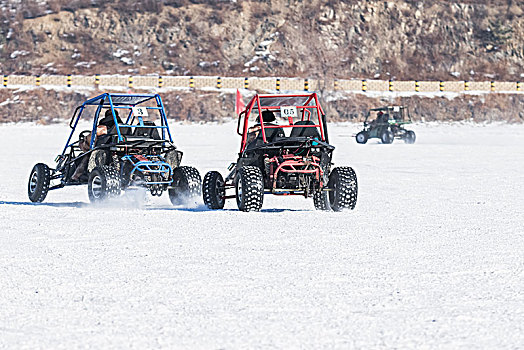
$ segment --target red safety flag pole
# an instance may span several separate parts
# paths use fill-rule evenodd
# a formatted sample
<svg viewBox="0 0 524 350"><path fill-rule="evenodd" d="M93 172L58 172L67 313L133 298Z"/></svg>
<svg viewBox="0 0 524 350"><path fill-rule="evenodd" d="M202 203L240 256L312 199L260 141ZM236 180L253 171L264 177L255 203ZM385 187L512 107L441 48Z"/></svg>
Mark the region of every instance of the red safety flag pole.
<svg viewBox="0 0 524 350"><path fill-rule="evenodd" d="M238 89L237 90L236 94L235 111L238 116L245 108L245 104L241 95Z"/></svg>

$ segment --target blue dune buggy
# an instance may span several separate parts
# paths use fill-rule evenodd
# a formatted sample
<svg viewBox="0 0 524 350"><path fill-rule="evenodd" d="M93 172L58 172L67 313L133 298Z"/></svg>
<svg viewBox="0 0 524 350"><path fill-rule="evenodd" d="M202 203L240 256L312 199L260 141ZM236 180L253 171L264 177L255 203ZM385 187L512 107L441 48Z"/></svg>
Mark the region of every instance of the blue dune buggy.
<svg viewBox="0 0 524 350"><path fill-rule="evenodd" d="M29 199L33 202L42 202L46 197L48 191L72 185L88 185L88 197L93 202L98 202L108 198L118 196L126 189L145 188L154 196L159 196L166 190L169 194L169 198L174 205L183 204L186 200L199 197L201 192L201 178L199 173L194 167L180 166L183 153L177 149L173 143L164 107L161 98L158 94L115 94L105 93L86 101L76 109L69 123L71 132L62 153L56 157L56 167L53 169L42 163L36 164L31 171L28 186ZM93 116L92 129L77 133L77 126L81 117L87 114Z"/></svg>

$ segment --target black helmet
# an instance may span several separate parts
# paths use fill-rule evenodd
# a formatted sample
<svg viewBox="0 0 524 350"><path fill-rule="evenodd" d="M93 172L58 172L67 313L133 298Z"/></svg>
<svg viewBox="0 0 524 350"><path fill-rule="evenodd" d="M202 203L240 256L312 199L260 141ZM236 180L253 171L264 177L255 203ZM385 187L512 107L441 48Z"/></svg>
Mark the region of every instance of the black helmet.
<svg viewBox="0 0 524 350"><path fill-rule="evenodd" d="M264 123L270 123L275 121L277 119L272 111L267 111L267 110L262 112L262 119Z"/></svg>
<svg viewBox="0 0 524 350"><path fill-rule="evenodd" d="M109 110L106 110L105 115L105 117L112 117L112 114L111 109L107 109ZM117 118L119 117L119 114L117 110L115 109L114 111Z"/></svg>
<svg viewBox="0 0 524 350"><path fill-rule="evenodd" d="M99 125L102 125L108 127L106 128L110 128L115 125L112 112L111 109L107 109L105 113L104 118L103 118L99 121ZM119 115L117 110L114 110L116 118L118 123L122 123L122 122L119 117Z"/></svg>

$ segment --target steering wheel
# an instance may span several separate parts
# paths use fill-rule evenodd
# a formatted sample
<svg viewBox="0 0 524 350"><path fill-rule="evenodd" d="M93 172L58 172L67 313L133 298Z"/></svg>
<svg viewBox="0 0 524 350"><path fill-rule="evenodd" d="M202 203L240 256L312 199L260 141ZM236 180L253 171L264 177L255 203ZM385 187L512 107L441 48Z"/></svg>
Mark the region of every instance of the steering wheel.
<svg viewBox="0 0 524 350"><path fill-rule="evenodd" d="M91 131L92 130L86 130L82 131L79 135L79 141L83 141L84 140L90 135Z"/></svg>

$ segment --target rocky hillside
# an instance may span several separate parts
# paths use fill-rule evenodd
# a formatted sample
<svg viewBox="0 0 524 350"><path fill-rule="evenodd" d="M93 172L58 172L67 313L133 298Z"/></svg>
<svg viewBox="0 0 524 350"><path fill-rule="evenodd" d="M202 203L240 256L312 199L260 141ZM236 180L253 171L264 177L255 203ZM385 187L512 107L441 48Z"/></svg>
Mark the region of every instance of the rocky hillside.
<svg viewBox="0 0 524 350"><path fill-rule="evenodd" d="M415 79L520 80L524 71L524 2L515 0L450 2L433 0L421 1L313 1L291 0L230 1L166 0L162 1L102 0L0 0L2 22L0 26L0 71L11 73L112 73L196 75L215 74L233 76L283 76L400 79Z"/></svg>
<svg viewBox="0 0 524 350"><path fill-rule="evenodd" d="M134 74L250 76L290 76L331 79L336 78L419 80L467 80L474 81L497 80L524 81L524 2L514 0L466 0L459 2L432 0L365 1L303 0L217 0L213 1L193 0L0 0L0 74ZM321 92L331 120L358 120L367 107L393 103L409 104L419 120L524 121L524 95L463 96L452 100L442 97L389 99L369 98L362 95L328 96L329 92ZM68 93L49 90L16 91L0 89L0 122L34 120L44 123L67 118L74 107L86 97L86 93ZM170 116L180 120L219 120L232 115L234 100L232 95L213 93L172 92L163 95Z"/></svg>

